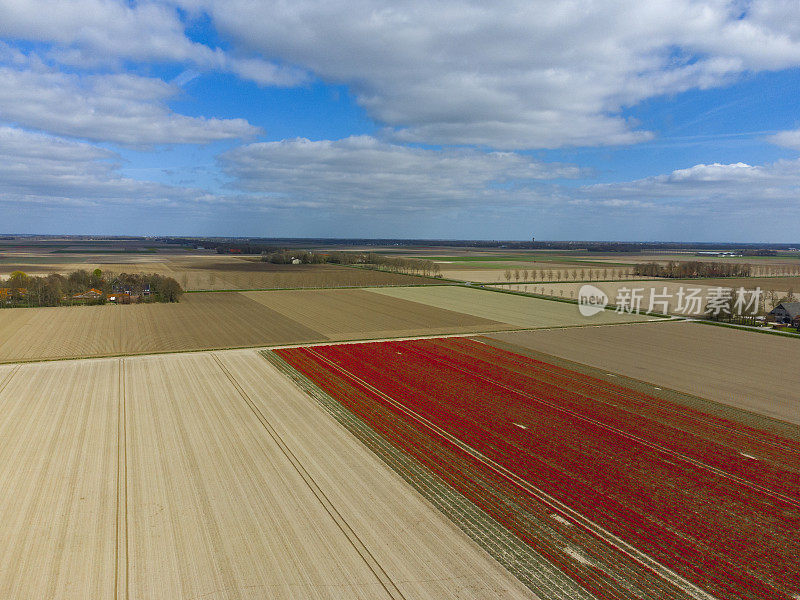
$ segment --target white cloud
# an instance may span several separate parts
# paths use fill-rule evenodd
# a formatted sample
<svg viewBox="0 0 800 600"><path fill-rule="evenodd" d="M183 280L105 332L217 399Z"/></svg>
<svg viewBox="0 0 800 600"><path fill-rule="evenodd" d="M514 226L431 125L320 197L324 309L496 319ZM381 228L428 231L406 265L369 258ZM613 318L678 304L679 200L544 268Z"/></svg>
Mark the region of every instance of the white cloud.
<svg viewBox="0 0 800 600"><path fill-rule="evenodd" d="M652 209L653 213L682 214L688 216L702 215L707 218L710 228L716 218L755 216L761 220L775 214L800 216L800 205L796 202L800 194L800 160L780 160L770 164L753 166L744 163L724 164L701 164L664 174L632 181L590 185L566 193L585 207L613 207L615 202L619 206Z"/></svg>
<svg viewBox="0 0 800 600"><path fill-rule="evenodd" d="M17 128L0 126L0 201L26 204L33 202L54 207L62 204L106 206L109 202L120 205L155 204L163 206L181 202L194 202L207 196L205 192L122 177L117 172L116 154L86 143L66 140L44 134L28 132Z"/></svg>
<svg viewBox="0 0 800 600"><path fill-rule="evenodd" d="M158 2L142 2L132 3L109 0L45 0L33 3L22 0L6 0L0 4L0 37L51 44L48 56L57 62L82 68L121 63L125 61L189 63L201 68L231 72L264 85L296 85L305 81L308 77L299 69L283 67L256 57L227 52L191 40L185 33L185 26L174 6Z"/></svg>
<svg viewBox="0 0 800 600"><path fill-rule="evenodd" d="M800 129L783 131L771 136L767 137L767 141L780 146L796 150L800 150Z"/></svg>
<svg viewBox="0 0 800 600"><path fill-rule="evenodd" d="M180 3L194 11L208 10L220 32L247 50L307 68L325 80L348 84L361 104L378 121L394 129L398 140L431 143L482 144L503 149L634 143L651 136L623 118L622 109L654 96L727 84L744 72L793 67L800 64L800 37L796 3L761 0L742 5L724 0L653 2L628 1L599 3L510 0L486 3L449 0L433 3L420 0L391 1L297 0L289 4L254 3L247 0L185 0Z"/></svg>
<svg viewBox="0 0 800 600"><path fill-rule="evenodd" d="M97 141L106 141L132 146L184 143L205 143L221 140L253 136L261 131L243 119L222 119L184 116L171 111L166 104L167 100L179 92L178 88L161 80L126 74L98 75L80 75L57 72L40 67L21 70L0 66L0 120L60 135Z"/></svg>
<svg viewBox="0 0 800 600"><path fill-rule="evenodd" d="M578 176L581 172L574 166L541 163L515 153L505 152L480 152L472 150L431 150L391 144L366 136L357 136L335 141L298 139L250 144L228 152L221 159L224 170L234 178L235 185L243 191L268 195L274 204L321 206L333 209L394 209L459 208L478 203L485 205L502 205L521 188L543 179Z"/></svg>
<svg viewBox="0 0 800 600"><path fill-rule="evenodd" d="M800 66L800 33L795 0L758 0L746 3L723 0L652 2L629 1L588 3L571 0L557 3L541 0L501 0L489 3L455 0L432 3L419 0L301 0L281 4L234 0L171 0L132 3L108 0L47 0L38 3L10 0L0 4L0 37L45 43L53 60L83 68L127 61L178 63L202 71L219 69L265 85L296 85L309 80L308 71L329 82L349 85L361 105L396 141L435 144L474 144L507 149L637 143L653 136L624 117L624 109L645 99L692 89L726 85L743 73ZM194 41L186 33L187 26L209 14L226 50Z"/></svg>

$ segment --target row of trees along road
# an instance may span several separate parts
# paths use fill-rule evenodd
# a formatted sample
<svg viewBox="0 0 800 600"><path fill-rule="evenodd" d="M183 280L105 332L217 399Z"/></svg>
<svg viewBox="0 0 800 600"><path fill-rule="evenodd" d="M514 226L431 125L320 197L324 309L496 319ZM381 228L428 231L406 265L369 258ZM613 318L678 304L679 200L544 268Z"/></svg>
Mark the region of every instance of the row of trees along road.
<svg viewBox="0 0 800 600"><path fill-rule="evenodd" d="M688 279L686 278L735 277L749 277L751 273L751 266L747 264L740 264L721 262L679 261L671 261L664 264L654 262L642 263L635 266L634 274L638 276Z"/></svg>

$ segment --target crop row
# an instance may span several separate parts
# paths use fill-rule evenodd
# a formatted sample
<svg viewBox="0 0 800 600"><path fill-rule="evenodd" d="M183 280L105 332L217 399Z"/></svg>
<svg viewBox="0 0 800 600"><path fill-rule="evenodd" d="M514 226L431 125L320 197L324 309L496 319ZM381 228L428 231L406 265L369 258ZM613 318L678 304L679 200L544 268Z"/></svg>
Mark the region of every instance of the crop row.
<svg viewBox="0 0 800 600"><path fill-rule="evenodd" d="M632 588L652 597L680 597L680 592L622 551L596 538L598 532L564 516L553 518L559 507L534 496L412 416L418 415L579 513L693 583L722 598L787 599L800 588L796 539L798 483L794 464L764 463L753 469L737 444L766 451L778 446L793 449L791 442L715 421L714 436L727 435L728 445L702 436L707 417L680 413L666 402L548 365L524 364L530 360L467 340L429 340L281 350L280 355L402 448L429 467L599 598L630 598Z"/></svg>

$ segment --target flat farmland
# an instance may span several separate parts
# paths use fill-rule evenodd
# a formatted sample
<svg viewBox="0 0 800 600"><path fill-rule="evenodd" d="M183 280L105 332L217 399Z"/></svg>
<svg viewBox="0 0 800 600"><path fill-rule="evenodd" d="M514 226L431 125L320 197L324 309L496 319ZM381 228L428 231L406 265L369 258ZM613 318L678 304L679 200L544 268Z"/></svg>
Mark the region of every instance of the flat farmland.
<svg viewBox="0 0 800 600"><path fill-rule="evenodd" d="M637 290L636 294L640 299L640 312L649 311L652 299L655 312L676 313L690 315L699 315L704 314L707 299L714 284L705 279L680 281L672 280L645 280L614 282L592 282L591 284L604 292L608 297L610 305L619 304L618 299L623 289L622 295L630 299L633 290ZM569 299L577 299L580 289L586 283L576 282L525 284L505 286L503 288L524 292ZM684 306L690 306L689 310L678 310L679 297L678 293L682 289L685 294L694 293L700 299L696 302L684 301ZM668 310L664 312L664 306L660 301L666 301ZM755 289L756 285L744 288L750 290Z"/></svg>
<svg viewBox="0 0 800 600"><path fill-rule="evenodd" d="M266 306L292 320L313 328L329 339L352 339L422 335L433 335L446 332L485 331L511 329L513 325L483 317L419 303L396 297L383 295L365 290L309 290L298 291L242 292L243 296Z"/></svg>
<svg viewBox="0 0 800 600"><path fill-rule="evenodd" d="M173 260L168 263L177 281L186 283L187 289L206 289L210 290L229 289L277 289L363 287L367 286L436 284L436 280L425 277L328 264L312 265L278 265L251 259L240 259L224 257L216 260L200 260L196 258L180 261Z"/></svg>
<svg viewBox="0 0 800 600"><path fill-rule="evenodd" d="M79 269L92 270L96 268L113 273L154 273L175 278L185 290L228 290L361 287L365 286L435 284L436 280L424 277L334 265L280 265L262 262L256 258L239 258L230 256L157 254L99 255L86 254L73 256L48 255L33 257L7 257L0 265L0 275L7 277L13 271L20 270L31 275L58 273L66 274Z"/></svg>
<svg viewBox="0 0 800 600"><path fill-rule="evenodd" d="M378 294L412 301L427 305L506 323L521 328L539 328L602 324L647 320L648 317L632 314L619 315L607 310L591 317L584 317L579 313L577 305L516 295L495 292L458 286L440 286L436 287L404 288L386 288L371 290Z"/></svg>
<svg viewBox="0 0 800 600"><path fill-rule="evenodd" d="M299 290L250 293L228 292L191 293L184 295L178 304L157 304L22 308L0 310L0 361L7 362L243 347L335 340L503 330L513 326L488 319L362 291L363 290Z"/></svg>
<svg viewBox="0 0 800 600"><path fill-rule="evenodd" d="M729 600L794 600L800 590L800 541L796 534L800 508L800 427L789 438L703 412L574 371L463 338L450 338L283 349L274 352L390 440L445 480L536 551L542 562L569 576L581 592L551 589L543 582L537 593L546 598L635 598L713 598Z"/></svg>
<svg viewBox="0 0 800 600"><path fill-rule="evenodd" d="M514 578L325 413L298 388L253 351L58 362L0 367L0 540L3 548L0 590L2 598L103 599L231 599L516 598L534 597Z"/></svg>
<svg viewBox="0 0 800 600"><path fill-rule="evenodd" d="M797 391L800 387L800 376L796 368L786 366L800 364L800 340L688 322L663 322L626 326L493 334L491 338L525 349L530 349L704 398L790 422L800 424L800 402Z"/></svg>
<svg viewBox="0 0 800 600"><path fill-rule="evenodd" d="M800 277L749 277L745 278L730 278L687 280L677 280L686 284L699 283L703 285L728 287L733 288L745 287L747 289L753 289L758 286L763 290L772 290L782 295L791 290L797 295L800 290Z"/></svg>
<svg viewBox="0 0 800 600"><path fill-rule="evenodd" d="M3 490L0 499L0 598L46 598L69 600L76 598L114 598L117 568L117 499L119 365L114 361L88 361L0 367L0 486Z"/></svg>
<svg viewBox="0 0 800 600"><path fill-rule="evenodd" d="M325 339L319 333L236 293L187 294L177 304L159 304L86 306L10 309L0 311L0 361L36 360L124 354L135 354L281 343L288 340L307 341Z"/></svg>

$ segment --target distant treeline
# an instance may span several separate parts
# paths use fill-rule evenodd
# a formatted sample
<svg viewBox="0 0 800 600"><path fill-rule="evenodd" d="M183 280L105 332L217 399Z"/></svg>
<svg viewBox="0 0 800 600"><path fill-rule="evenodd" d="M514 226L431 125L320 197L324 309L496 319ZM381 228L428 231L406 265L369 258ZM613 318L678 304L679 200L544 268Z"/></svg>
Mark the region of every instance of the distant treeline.
<svg viewBox="0 0 800 600"><path fill-rule="evenodd" d="M326 253L302 250L303 251L285 249L262 253L262 260L275 264L290 264L298 260L300 264L329 264L358 265L369 268L411 275L422 275L430 277L441 277L440 268L438 264L430 260L410 258L396 258L376 253L346 252L330 252Z"/></svg>
<svg viewBox="0 0 800 600"><path fill-rule="evenodd" d="M738 264L722 262L716 262L712 263L695 261L671 261L665 264L655 262L643 263L634 266L634 275L648 277L679 278L679 279L713 277L723 278L728 277L749 277L751 273L751 266L746 264Z"/></svg>
<svg viewBox="0 0 800 600"><path fill-rule="evenodd" d="M180 285L175 279L157 274L115 274L97 269L92 272L85 270L75 271L67 275L55 274L44 276L32 276L16 270L6 279L0 278L0 307L29 307L86 304L105 304L111 294L124 298L123 302L178 302L183 291ZM82 295L86 297L75 298Z"/></svg>
<svg viewBox="0 0 800 600"><path fill-rule="evenodd" d="M661 251L722 250L745 255L774 255L777 251L800 247L800 242L793 244L778 244L760 243L754 244L691 242L650 242L578 241L448 240L372 238L210 238L158 237L147 239L164 243L207 248L223 253L259 254L288 247L307 248L315 246L327 247L344 246L372 246L406 248L449 247L498 248L504 249L587 250L595 252L638 252Z"/></svg>

